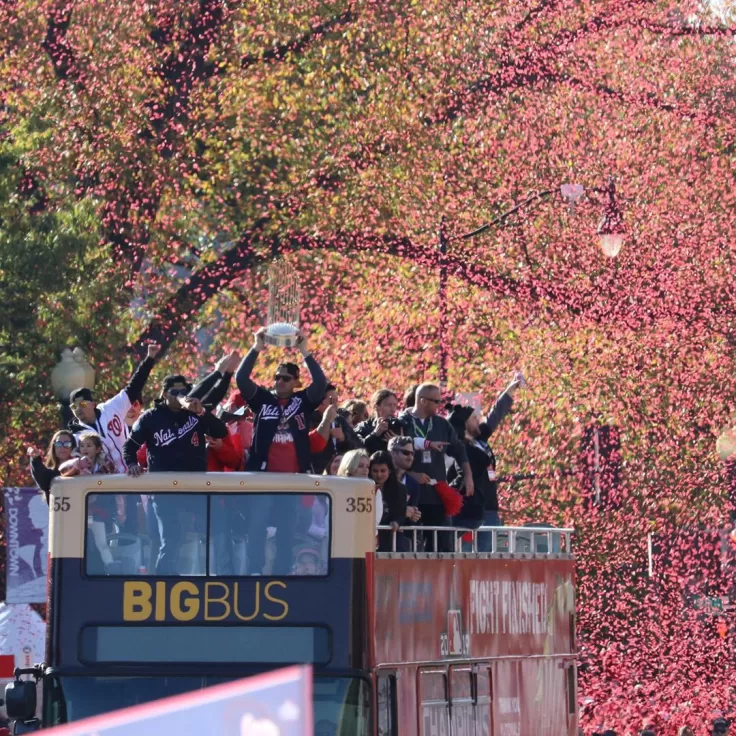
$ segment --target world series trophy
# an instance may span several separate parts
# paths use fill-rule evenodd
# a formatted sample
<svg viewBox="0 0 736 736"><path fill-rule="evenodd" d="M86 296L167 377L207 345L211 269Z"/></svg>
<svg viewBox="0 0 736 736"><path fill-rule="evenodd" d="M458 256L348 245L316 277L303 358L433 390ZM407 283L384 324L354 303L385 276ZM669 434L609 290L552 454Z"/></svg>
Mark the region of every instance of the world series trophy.
<svg viewBox="0 0 736 736"><path fill-rule="evenodd" d="M268 278L269 290L268 313L265 338L265 342L271 345L283 347L294 347L298 342L301 301L301 287L298 274L294 268L284 261L277 261L269 267Z"/></svg>

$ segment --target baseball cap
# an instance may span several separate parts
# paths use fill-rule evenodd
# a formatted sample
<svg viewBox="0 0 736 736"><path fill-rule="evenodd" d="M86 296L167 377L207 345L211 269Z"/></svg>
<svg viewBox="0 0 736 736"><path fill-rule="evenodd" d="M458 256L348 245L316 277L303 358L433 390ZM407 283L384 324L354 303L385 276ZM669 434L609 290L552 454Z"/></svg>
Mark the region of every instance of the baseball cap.
<svg viewBox="0 0 736 736"><path fill-rule="evenodd" d="M192 389L192 384L182 375L167 375L163 380L162 387L163 391L167 391L175 385L179 383L184 384L188 391Z"/></svg>

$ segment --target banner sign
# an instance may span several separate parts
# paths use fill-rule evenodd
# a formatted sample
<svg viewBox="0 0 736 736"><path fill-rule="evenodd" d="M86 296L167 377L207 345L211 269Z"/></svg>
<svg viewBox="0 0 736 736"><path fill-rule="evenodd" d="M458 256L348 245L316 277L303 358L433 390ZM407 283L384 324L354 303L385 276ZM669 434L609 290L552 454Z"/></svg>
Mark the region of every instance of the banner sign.
<svg viewBox="0 0 736 736"><path fill-rule="evenodd" d="M374 643L376 664L396 662L421 662L453 657L464 658L526 656L574 653L571 637L574 608L574 561L562 559L469 559L403 560L377 559L373 562L376 581Z"/></svg>
<svg viewBox="0 0 736 736"><path fill-rule="evenodd" d="M160 736L165 733L180 736L201 736L208 733L224 736L313 736L312 695L312 672L309 666L295 666L181 695L91 718L49 730L56 736Z"/></svg>
<svg viewBox="0 0 736 736"><path fill-rule="evenodd" d="M7 545L6 603L46 603L48 555L48 537L49 511L48 506L38 488L4 488L5 526Z"/></svg>
<svg viewBox="0 0 736 736"><path fill-rule="evenodd" d="M46 624L39 614L26 604L7 604L0 601L0 679L12 679L15 667L28 668L44 661L45 655Z"/></svg>

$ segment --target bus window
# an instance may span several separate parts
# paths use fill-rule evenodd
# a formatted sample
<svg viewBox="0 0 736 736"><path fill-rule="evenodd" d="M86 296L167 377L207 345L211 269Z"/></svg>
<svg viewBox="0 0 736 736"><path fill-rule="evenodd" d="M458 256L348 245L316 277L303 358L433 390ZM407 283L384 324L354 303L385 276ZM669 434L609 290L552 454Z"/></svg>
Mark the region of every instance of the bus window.
<svg viewBox="0 0 736 736"><path fill-rule="evenodd" d="M475 736L473 692L473 673L469 666L451 668L450 673L451 714L453 736Z"/></svg>
<svg viewBox="0 0 736 736"><path fill-rule="evenodd" d="M126 576L151 574L188 575L203 575L206 556L207 508L207 496L203 494L159 494L153 495L100 493L87 495L87 536L85 550L85 570L88 575Z"/></svg>
<svg viewBox="0 0 736 736"><path fill-rule="evenodd" d="M420 687L422 714L421 718L422 726L421 736L449 736L449 708L447 688L447 677L444 670L425 670L420 672Z"/></svg>
<svg viewBox="0 0 736 736"><path fill-rule="evenodd" d="M209 575L228 575L259 574L285 576L320 576L328 574L331 508L329 495L323 494L270 494L251 493L247 494L213 494L211 498Z"/></svg>
<svg viewBox="0 0 736 736"><path fill-rule="evenodd" d="M183 493L130 494L100 493L87 495L87 533L85 557L86 575L97 576L170 575L181 576L246 576L250 575L305 576L326 576L329 570L330 526L331 517L330 498L325 494L281 493L216 494Z"/></svg>
<svg viewBox="0 0 736 736"><path fill-rule="evenodd" d="M476 728L476 736L488 736L492 733L491 722L492 712L491 705L492 697L490 671L488 665L480 665L476 670L475 674Z"/></svg>
<svg viewBox="0 0 736 736"><path fill-rule="evenodd" d="M332 677L315 676L313 683L313 700L314 736L370 736L370 706L371 694L368 682L364 678Z"/></svg>
<svg viewBox="0 0 736 736"><path fill-rule="evenodd" d="M394 673L378 673L376 679L377 701L377 714L378 736L397 736L396 713L396 677Z"/></svg>

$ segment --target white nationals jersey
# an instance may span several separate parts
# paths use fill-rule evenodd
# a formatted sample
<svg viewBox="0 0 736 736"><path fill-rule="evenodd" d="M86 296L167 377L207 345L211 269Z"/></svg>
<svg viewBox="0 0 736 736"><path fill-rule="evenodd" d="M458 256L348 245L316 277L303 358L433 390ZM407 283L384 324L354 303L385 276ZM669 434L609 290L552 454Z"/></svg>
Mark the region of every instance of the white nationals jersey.
<svg viewBox="0 0 736 736"><path fill-rule="evenodd" d="M94 425L88 425L78 421L85 429L79 432L75 432L75 437L78 443L80 435L87 431L96 431L102 438L106 452L115 465L115 473L126 473L127 467L123 458L123 446L129 435L129 429L125 421L126 414L132 406L127 390L123 389L112 398L97 405L99 417Z"/></svg>

